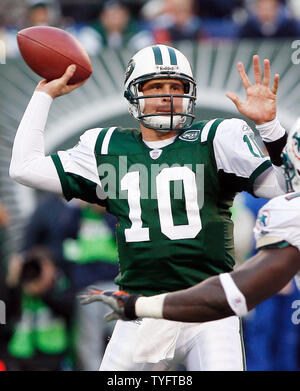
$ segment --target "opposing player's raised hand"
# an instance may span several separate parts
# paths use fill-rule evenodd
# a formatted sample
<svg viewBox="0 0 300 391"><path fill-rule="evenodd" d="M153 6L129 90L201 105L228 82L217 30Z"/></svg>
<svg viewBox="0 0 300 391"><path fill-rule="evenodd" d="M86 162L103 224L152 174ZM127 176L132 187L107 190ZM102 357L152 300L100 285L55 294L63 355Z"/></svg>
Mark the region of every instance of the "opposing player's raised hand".
<svg viewBox="0 0 300 391"><path fill-rule="evenodd" d="M85 83L87 79L81 82L76 84L72 84L68 85L68 82L76 71L76 65L73 64L68 67L63 75L58 79L53 80L47 83L47 80L43 80L36 86L36 91L40 91L48 93L53 99L59 96L67 94L71 92Z"/></svg>
<svg viewBox="0 0 300 391"><path fill-rule="evenodd" d="M272 87L270 86L271 78L270 61L267 59L264 60L264 74L262 75L260 64L260 60L258 55L253 55L254 77L255 83L252 85L245 71L243 63L239 62L238 65L238 71L242 82L246 92L246 101L242 102L236 94L231 92L227 92L226 96L233 101L240 113L257 124L262 124L274 120L276 116L277 93L279 82L279 74L275 75Z"/></svg>

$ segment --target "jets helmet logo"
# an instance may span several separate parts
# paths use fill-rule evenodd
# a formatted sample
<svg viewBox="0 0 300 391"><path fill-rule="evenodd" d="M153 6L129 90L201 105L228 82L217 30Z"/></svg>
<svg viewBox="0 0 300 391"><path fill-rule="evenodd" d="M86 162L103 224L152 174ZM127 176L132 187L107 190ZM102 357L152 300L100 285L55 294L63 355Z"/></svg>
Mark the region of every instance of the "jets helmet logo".
<svg viewBox="0 0 300 391"><path fill-rule="evenodd" d="M135 66L135 63L133 59L131 59L128 64L125 75L125 84L129 78L134 70Z"/></svg>

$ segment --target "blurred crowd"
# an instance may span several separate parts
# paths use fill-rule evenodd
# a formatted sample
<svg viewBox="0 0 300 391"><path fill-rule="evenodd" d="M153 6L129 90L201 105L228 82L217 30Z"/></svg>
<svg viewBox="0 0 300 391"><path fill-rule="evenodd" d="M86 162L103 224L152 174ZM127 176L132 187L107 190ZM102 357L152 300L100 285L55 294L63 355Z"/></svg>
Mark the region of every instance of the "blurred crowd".
<svg viewBox="0 0 300 391"><path fill-rule="evenodd" d="M95 55L106 47L118 49L126 46L135 51L150 44L159 43L166 44L183 40L196 41L208 39L269 38L291 38L300 36L300 0L87 0L83 1L71 0L1 0L0 7L0 39L5 43L7 55L13 57L19 54L16 41L16 34L20 29L31 26L46 25L59 27L68 31L78 38L90 55Z"/></svg>
<svg viewBox="0 0 300 391"><path fill-rule="evenodd" d="M56 195L46 195L41 198L26 225L20 251L11 255L5 263L2 256L0 263L0 298L6 304L6 324L0 324L0 369L29 371L34 370L97 370L114 324L108 324L103 320L107 309L100 302L87 306L79 306L76 296L88 286L94 286L98 289L113 290L117 289L113 282L118 273L118 259L114 233L116 222L114 217L106 213L103 207L88 204L78 200L68 203ZM0 231L2 235L0 245L3 245L5 233L9 224L9 217L4 205L0 203Z"/></svg>

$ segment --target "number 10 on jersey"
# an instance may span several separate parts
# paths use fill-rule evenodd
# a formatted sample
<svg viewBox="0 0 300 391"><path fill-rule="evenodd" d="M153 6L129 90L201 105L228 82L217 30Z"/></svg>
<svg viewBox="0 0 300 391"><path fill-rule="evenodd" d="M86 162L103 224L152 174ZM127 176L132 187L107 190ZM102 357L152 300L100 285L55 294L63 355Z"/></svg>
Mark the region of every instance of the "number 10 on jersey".
<svg viewBox="0 0 300 391"><path fill-rule="evenodd" d="M203 183L203 165L197 165L197 175L188 166L178 167L171 167L162 169L155 179L156 189L156 196L158 208L158 215L161 231L165 236L171 240L188 239L195 238L202 228L200 212L204 200ZM138 242L150 240L149 227L143 227L141 203L141 180L139 171L130 171L121 179L121 190L127 191L127 196L129 208L129 218L132 227L125 229L125 234L126 242ZM185 203L182 204L186 212L188 224L182 225L174 225L170 191L170 182L182 181L183 185Z"/></svg>

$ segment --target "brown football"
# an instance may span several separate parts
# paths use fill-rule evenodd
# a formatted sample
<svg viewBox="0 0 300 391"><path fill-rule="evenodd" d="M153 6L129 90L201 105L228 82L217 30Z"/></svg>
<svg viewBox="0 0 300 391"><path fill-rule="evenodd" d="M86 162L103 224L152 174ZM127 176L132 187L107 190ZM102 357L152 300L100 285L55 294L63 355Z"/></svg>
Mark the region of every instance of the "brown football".
<svg viewBox="0 0 300 391"><path fill-rule="evenodd" d="M47 26L38 26L24 29L18 32L17 37L18 46L23 58L29 67L36 73L48 81L59 78L63 75L67 67L72 64L76 64L76 70L68 84L76 84L90 77L92 70L92 65L89 57L86 51L76 38L69 33L61 29Z"/></svg>

